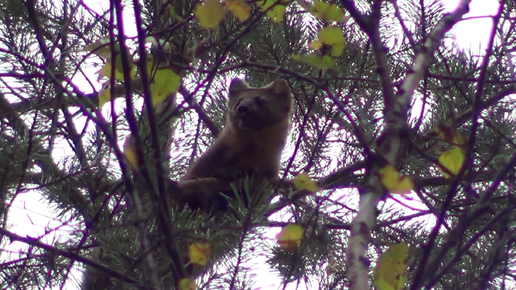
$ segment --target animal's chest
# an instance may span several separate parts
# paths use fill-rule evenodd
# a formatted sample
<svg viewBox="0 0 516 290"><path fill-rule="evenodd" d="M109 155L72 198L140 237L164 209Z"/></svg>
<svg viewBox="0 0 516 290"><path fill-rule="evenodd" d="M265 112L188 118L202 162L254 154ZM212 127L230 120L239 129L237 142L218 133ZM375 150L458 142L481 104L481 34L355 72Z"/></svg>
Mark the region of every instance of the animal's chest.
<svg viewBox="0 0 516 290"><path fill-rule="evenodd" d="M234 168L240 171L246 171L250 170L257 171L266 171L267 174L276 171L279 164L280 155L283 147L282 141L267 135L264 136L258 135L251 138L244 136L239 136L239 142L232 148L237 148L237 154L235 154L232 164L233 163Z"/></svg>

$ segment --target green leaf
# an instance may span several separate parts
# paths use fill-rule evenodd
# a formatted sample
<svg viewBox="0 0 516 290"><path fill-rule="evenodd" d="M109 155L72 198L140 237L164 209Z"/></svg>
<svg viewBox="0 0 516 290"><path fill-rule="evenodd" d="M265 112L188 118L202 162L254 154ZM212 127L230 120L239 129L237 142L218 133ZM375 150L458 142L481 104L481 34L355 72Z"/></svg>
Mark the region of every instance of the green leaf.
<svg viewBox="0 0 516 290"><path fill-rule="evenodd" d="M266 11L270 7L274 5L276 5L274 7L267 12L267 14L273 21L273 22L277 23L281 22L284 16L285 12L286 6L281 4L275 4L279 1L275 0L264 0L262 1L258 1L257 4L261 7L262 11Z"/></svg>
<svg viewBox="0 0 516 290"><path fill-rule="evenodd" d="M374 282L375 286L380 290L402 290L406 280L405 273L407 266L405 261L409 250L408 246L404 243L398 243L390 246L388 251L382 254L379 258L373 272Z"/></svg>
<svg viewBox="0 0 516 290"><path fill-rule="evenodd" d="M459 173L461 169L464 164L465 158L464 150L457 146L453 146L455 147L445 152L439 157L439 161L440 165L439 169L445 178L450 178L451 176L444 170L441 167L447 168L445 169L455 175Z"/></svg>
<svg viewBox="0 0 516 290"><path fill-rule="evenodd" d="M177 92L181 83L181 78L176 72L169 68L164 69L157 69L154 74L150 73L148 74L153 76L153 81L150 87L152 96L151 95L153 107L161 103L166 100L169 95ZM153 62L148 62L147 69L152 72Z"/></svg>
<svg viewBox="0 0 516 290"><path fill-rule="evenodd" d="M318 18L329 22L333 21L340 22L346 22L348 18L344 17L344 12L341 8L334 4L330 4L322 1L316 0L313 5L309 7L308 11Z"/></svg>
<svg viewBox="0 0 516 290"><path fill-rule="evenodd" d="M319 40L325 44L332 46L332 57L338 57L343 53L346 42L341 28L336 26L331 26L323 28L319 31L318 36Z"/></svg>
<svg viewBox="0 0 516 290"><path fill-rule="evenodd" d="M198 19L200 27L212 29L216 28L223 19L225 15L225 10L223 4L218 0L205 0L204 2L196 5L194 12L195 15Z"/></svg>

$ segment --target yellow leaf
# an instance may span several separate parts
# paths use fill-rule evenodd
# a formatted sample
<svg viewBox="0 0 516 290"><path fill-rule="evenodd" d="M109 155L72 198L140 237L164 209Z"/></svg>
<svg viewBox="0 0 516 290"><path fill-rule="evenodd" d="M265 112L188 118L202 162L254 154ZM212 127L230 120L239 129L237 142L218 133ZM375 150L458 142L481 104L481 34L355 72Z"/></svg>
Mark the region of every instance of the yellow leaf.
<svg viewBox="0 0 516 290"><path fill-rule="evenodd" d="M319 188L316 182L313 181L306 172L303 172L295 177L293 183L296 188L302 190L306 190L311 192L315 192L319 191Z"/></svg>
<svg viewBox="0 0 516 290"><path fill-rule="evenodd" d="M225 0L225 4L228 10L232 12L241 22L245 21L249 19L251 11L251 6L242 0Z"/></svg>
<svg viewBox="0 0 516 290"><path fill-rule="evenodd" d="M111 75L112 69L111 61L109 59L100 69L98 72L98 76L97 80L99 80L103 78L104 77L108 77ZM115 70L115 79L117 79L117 73L120 73ZM120 78L120 75L118 75L118 78ZM122 77L123 79L123 74Z"/></svg>
<svg viewBox="0 0 516 290"><path fill-rule="evenodd" d="M268 7L275 6L268 10L267 14L273 21L273 22L277 23L281 22L284 16L285 12L286 6L281 4L275 4L279 2L276 0L265 0L261 1L258 1L257 4L261 7L262 11L265 11L270 8Z"/></svg>
<svg viewBox="0 0 516 290"><path fill-rule="evenodd" d="M139 168L138 163L138 158L136 150L135 141L133 137L129 136L124 143L123 152L125 159L125 160L130 166L133 170L138 171Z"/></svg>
<svg viewBox="0 0 516 290"><path fill-rule="evenodd" d="M329 21L344 22L348 20L344 15L343 9L334 4L330 4L322 1L316 0L313 5L308 10L315 16L322 20Z"/></svg>
<svg viewBox="0 0 516 290"><path fill-rule="evenodd" d="M277 242L282 249L287 250L294 250L298 248L301 243L304 234L304 230L302 226L297 224L289 224L283 228L281 232L277 236Z"/></svg>
<svg viewBox="0 0 516 290"><path fill-rule="evenodd" d="M224 7L219 0L205 0L204 2L196 5L194 12L195 15L198 19L201 27L206 28L212 29L216 28L225 16L225 12Z"/></svg>
<svg viewBox="0 0 516 290"><path fill-rule="evenodd" d="M382 254L379 258L373 272L374 282L375 286L380 290L402 290L406 280L405 273L407 266L405 261L408 253L408 246L404 243L398 243L390 246L388 251Z"/></svg>
<svg viewBox="0 0 516 290"><path fill-rule="evenodd" d="M332 56L336 57L342 54L346 43L345 40L342 29L336 26L329 26L319 30L318 37L321 42L325 44L333 46L332 52Z"/></svg>
<svg viewBox="0 0 516 290"><path fill-rule="evenodd" d="M439 161L440 165L439 169L445 178L451 178L450 174L445 171L440 167L446 168L446 169L455 175L458 174L464 164L465 158L464 150L457 146L445 152L439 157Z"/></svg>
<svg viewBox="0 0 516 290"><path fill-rule="evenodd" d="M337 45L333 45L332 48L331 56L333 57L337 57L341 55L342 55L343 51L344 51L345 45L343 44L335 44Z"/></svg>
<svg viewBox="0 0 516 290"><path fill-rule="evenodd" d="M397 170L391 165L386 166L379 170L381 182L386 189L391 193L398 193L402 194L409 193L414 188L414 184L411 178L407 176L401 176Z"/></svg>
<svg viewBox="0 0 516 290"><path fill-rule="evenodd" d="M309 48L315 50L319 50L323 45L324 44L320 41L313 41L309 43Z"/></svg>
<svg viewBox="0 0 516 290"><path fill-rule="evenodd" d="M323 57L313 54L309 55L293 55L292 58L293 59L297 61L303 62L308 64L319 69L325 69L334 68L335 66L335 61L329 56L323 56Z"/></svg>
<svg viewBox="0 0 516 290"><path fill-rule="evenodd" d="M195 280L188 278L184 278L179 281L179 287L178 285L179 290L196 290L197 288L197 284L196 286Z"/></svg>
<svg viewBox="0 0 516 290"><path fill-rule="evenodd" d="M195 243L189 246L189 254L191 262L198 265L204 266L208 263L212 253L212 247L210 244L206 243Z"/></svg>
<svg viewBox="0 0 516 290"><path fill-rule="evenodd" d="M147 61L147 70L149 78L152 80L150 87L151 93L152 103L155 108L159 104L166 100L170 95L178 91L181 83L181 77L173 70L169 68L160 69L156 69L154 61Z"/></svg>
<svg viewBox="0 0 516 290"><path fill-rule="evenodd" d="M153 84L151 85L152 101L153 106L155 106L166 100L168 96L178 91L181 81L181 77L171 69L158 69L155 74Z"/></svg>

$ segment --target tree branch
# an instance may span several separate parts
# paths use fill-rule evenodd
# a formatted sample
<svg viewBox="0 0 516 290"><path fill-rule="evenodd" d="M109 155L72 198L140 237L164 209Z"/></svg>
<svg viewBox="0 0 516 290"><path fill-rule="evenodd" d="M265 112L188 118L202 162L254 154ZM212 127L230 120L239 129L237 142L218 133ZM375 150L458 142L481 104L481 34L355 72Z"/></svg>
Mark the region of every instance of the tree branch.
<svg viewBox="0 0 516 290"><path fill-rule="evenodd" d="M446 32L468 12L470 0L462 0L454 12L444 16L432 31L422 48L420 54L416 56L412 69L407 74L395 99L390 99L384 95L385 105L385 129L378 142L380 158L396 166L399 158L402 140L407 137L407 127L406 120L411 98L419 83L426 72L435 52ZM383 198L384 190L377 178L378 170L383 166L382 162L377 162L371 173L367 184L361 191L358 213L353 223L347 251L349 270L348 275L351 285L350 289L357 290L370 289L368 277L368 261L366 254L370 237L376 218L378 202ZM373 45L379 46L379 37L376 32L376 38L372 39ZM377 54L377 61L384 59ZM387 88L383 85L384 94Z"/></svg>

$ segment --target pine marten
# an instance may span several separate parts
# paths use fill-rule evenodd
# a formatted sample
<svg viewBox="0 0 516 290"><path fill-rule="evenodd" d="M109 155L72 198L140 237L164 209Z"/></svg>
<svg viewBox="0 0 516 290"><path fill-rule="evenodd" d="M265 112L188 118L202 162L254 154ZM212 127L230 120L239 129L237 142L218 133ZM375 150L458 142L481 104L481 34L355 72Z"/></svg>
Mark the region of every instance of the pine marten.
<svg viewBox="0 0 516 290"><path fill-rule="evenodd" d="M206 152L191 165L182 181L212 177L231 182L246 176L253 176L253 178L273 179L277 177L279 170L281 154L285 145L290 125L293 98L290 88L285 80L278 80L264 87L252 88L240 79L233 79L229 88L227 116L223 131ZM228 206L226 197L235 197L233 191L213 191L208 190L195 194L185 200L192 209L201 209L217 213L226 212ZM96 289L108 289L111 284L109 276L88 266L83 279L83 289L91 290ZM189 277L195 273L202 272L202 267L195 268L191 263L186 268ZM92 256L93 260L105 262L101 251L97 250ZM241 193L244 200L245 193Z"/></svg>
<svg viewBox="0 0 516 290"><path fill-rule="evenodd" d="M292 114L293 95L286 81L282 79L276 81L264 87L254 88L249 86L240 79L236 78L231 81L227 106L227 113L225 125L223 131L205 153L190 166L182 181L213 177L230 182L247 176L259 180L276 179L279 172L281 154L286 142ZM190 196L187 201L191 208L218 211L227 210L227 197L235 197L234 191L210 192L208 189L202 193ZM245 200L245 193L238 194Z"/></svg>

